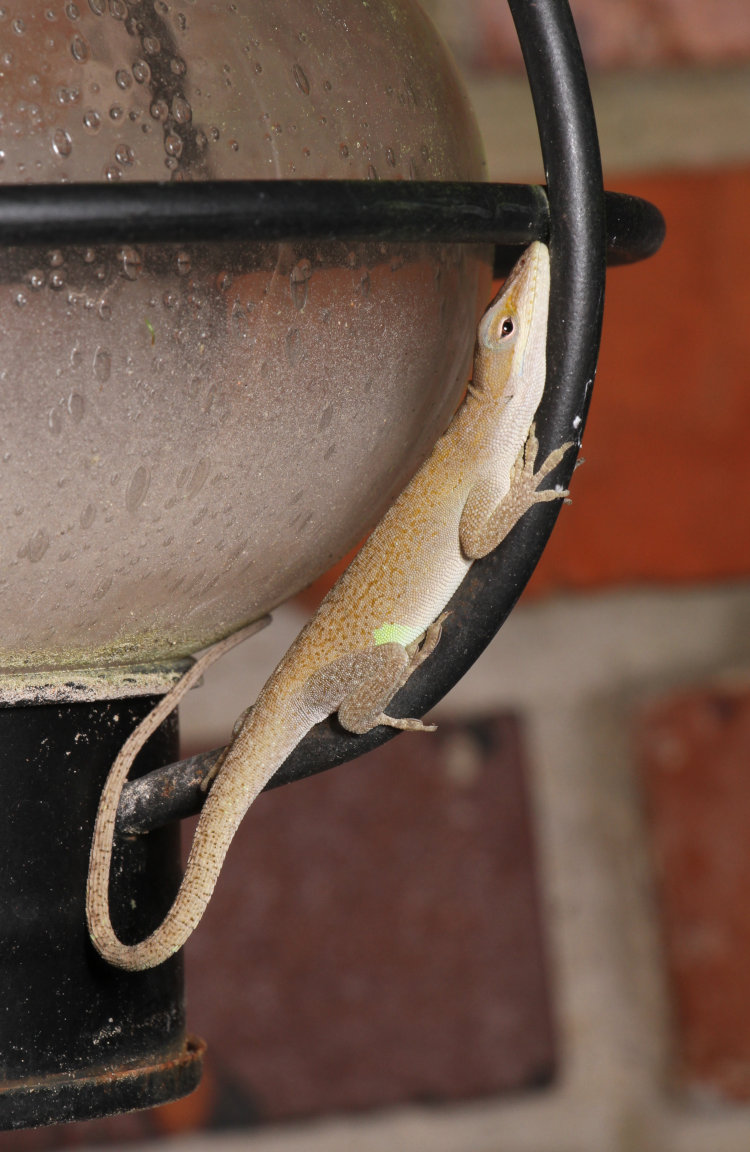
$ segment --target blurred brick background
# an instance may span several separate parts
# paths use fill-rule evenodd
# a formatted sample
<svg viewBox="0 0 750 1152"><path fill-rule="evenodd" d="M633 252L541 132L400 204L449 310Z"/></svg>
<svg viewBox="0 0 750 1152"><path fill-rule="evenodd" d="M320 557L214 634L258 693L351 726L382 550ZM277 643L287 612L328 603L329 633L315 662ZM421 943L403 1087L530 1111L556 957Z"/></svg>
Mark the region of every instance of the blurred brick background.
<svg viewBox="0 0 750 1152"><path fill-rule="evenodd" d="M701 0L570 0L587 67L594 70L651 67L661 68L686 64L719 65L746 61L750 55L750 8L740 0L713 0L708 4ZM441 27L466 72L522 69L521 53L507 5L491 0L474 0L460 4L453 0L425 0L423 5Z"/></svg>
<svg viewBox="0 0 750 1152"><path fill-rule="evenodd" d="M750 993L747 969L750 929L747 895L750 884L750 851L747 844L750 819L750 692L747 687L728 684L678 693L652 703L642 716L637 732L647 802L652 819L654 856L663 909L666 949L680 1039L676 1072L692 1092L741 1101L750 1101Z"/></svg>
<svg viewBox="0 0 750 1152"><path fill-rule="evenodd" d="M419 1101L452 1102L543 1088L553 1077L564 1078L570 1018L557 1002L565 990L536 864L533 828L546 825L533 806L534 753L519 706L509 713L498 697L496 717L459 719L431 741L402 736L366 763L264 798L233 851L215 901L190 946L189 1021L211 1041L204 1086L191 1098L151 1113L0 1138L0 1146L39 1148L262 1122ZM518 614L533 620L541 604L551 622L569 612L571 594L592 599L604 629L645 592L731 595L750 572L750 490L744 470L750 448L750 4L730 0L575 0L572 6L594 82L608 186L655 201L667 217L668 239L656 259L609 275L599 375L571 509L565 511ZM734 677L731 688L716 684L723 658L676 666L668 650L650 678L629 683L622 741L630 750L635 840L625 843L625 857L644 846L651 855L669 1032L666 1076L676 1093L741 1102L750 1098L750 990L745 961L748 943L750 688L747 617L716 640ZM464 69L486 135L492 179L537 178L539 162L511 19L499 0L424 0ZM623 645L603 659L591 708L621 689ZM586 662L586 640L551 651L550 660ZM690 1149L729 1149L731 1145L695 1137ZM195 723L187 736L191 751L201 738ZM605 1147L640 1150L637 1139ZM570 794L571 810L586 799Z"/></svg>

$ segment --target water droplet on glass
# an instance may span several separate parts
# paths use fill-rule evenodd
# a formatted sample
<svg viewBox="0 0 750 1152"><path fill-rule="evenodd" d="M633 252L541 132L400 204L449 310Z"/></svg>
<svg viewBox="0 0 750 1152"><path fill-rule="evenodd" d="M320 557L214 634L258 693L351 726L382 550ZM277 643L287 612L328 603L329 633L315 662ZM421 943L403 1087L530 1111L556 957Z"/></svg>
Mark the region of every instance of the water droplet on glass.
<svg viewBox="0 0 750 1152"><path fill-rule="evenodd" d="M290 287L293 304L299 312L303 309L307 300L308 292L308 283L312 275L312 265L308 259L301 259L294 267L290 275Z"/></svg>
<svg viewBox="0 0 750 1152"><path fill-rule="evenodd" d="M115 157L118 162L124 165L129 165L133 163L135 158L133 150L126 144L120 143L115 150Z"/></svg>
<svg viewBox="0 0 750 1152"><path fill-rule="evenodd" d="M124 21L128 15L128 9L125 0L110 0L109 7L111 16L118 20Z"/></svg>
<svg viewBox="0 0 750 1152"><path fill-rule="evenodd" d="M329 427L332 422L334 413L333 405L327 404L320 416L318 423L318 432L323 431Z"/></svg>
<svg viewBox="0 0 750 1152"><path fill-rule="evenodd" d="M171 59L170 64L170 69L174 75L183 76L186 71L186 62L180 58L176 57Z"/></svg>
<svg viewBox="0 0 750 1152"><path fill-rule="evenodd" d="M123 275L130 280L136 280L142 271L143 265L142 257L139 251L133 247L128 246L120 249L118 257Z"/></svg>
<svg viewBox="0 0 750 1152"><path fill-rule="evenodd" d="M74 21L78 20L80 17L80 11L76 3L71 2L66 4L65 9L65 14L69 20Z"/></svg>
<svg viewBox="0 0 750 1152"><path fill-rule="evenodd" d="M184 251L180 251L177 255L176 261L178 274L182 276L187 275L191 269L191 259L189 254Z"/></svg>
<svg viewBox="0 0 750 1152"><path fill-rule="evenodd" d="M11 26L14 33L20 36L24 35L26 28L24 21L20 17L13 20Z"/></svg>
<svg viewBox="0 0 750 1152"><path fill-rule="evenodd" d="M33 563L40 561L48 549L50 542L48 534L45 529L41 528L29 540L25 549L25 553L29 561Z"/></svg>
<svg viewBox="0 0 750 1152"><path fill-rule="evenodd" d="M98 346L95 353L93 363L93 369L94 375L97 381L104 383L109 380L111 373L111 355L109 351L101 346Z"/></svg>
<svg viewBox="0 0 750 1152"><path fill-rule="evenodd" d="M32 269L28 274L28 281L29 285L33 290L38 291L44 286L45 280L45 275L43 271L39 269Z"/></svg>
<svg viewBox="0 0 750 1152"><path fill-rule="evenodd" d="M159 121L167 120L169 113L167 102L161 99L153 103L150 108L150 113L153 118Z"/></svg>
<svg viewBox="0 0 750 1152"><path fill-rule="evenodd" d="M101 580L93 594L93 599L98 600L103 599L112 586L113 578L110 574Z"/></svg>
<svg viewBox="0 0 750 1152"><path fill-rule="evenodd" d="M64 263L64 257L61 250L56 249L50 251L48 256L50 265L51 267L56 268L61 267Z"/></svg>
<svg viewBox="0 0 750 1152"><path fill-rule="evenodd" d="M292 69L295 82L300 91L307 96L310 92L310 83L305 73L299 64L295 64Z"/></svg>
<svg viewBox="0 0 750 1152"><path fill-rule="evenodd" d="M151 77L151 70L149 64L145 61L141 59L137 59L132 66L133 75L136 81L140 84L147 83Z"/></svg>
<svg viewBox="0 0 750 1152"><path fill-rule="evenodd" d="M124 109L119 104L113 104L109 110L109 115L112 120L115 121L121 120L125 116Z"/></svg>
<svg viewBox="0 0 750 1152"><path fill-rule="evenodd" d="M188 101L183 96L175 96L172 102L172 115L175 121L180 124L184 124L190 121L192 114L192 110Z"/></svg>
<svg viewBox="0 0 750 1152"><path fill-rule="evenodd" d="M84 39L80 36L74 36L71 42L70 48L71 54L76 62L83 63L89 58L90 52L88 45Z"/></svg>
<svg viewBox="0 0 750 1152"><path fill-rule="evenodd" d="M147 466L141 465L134 473L128 485L125 499L127 510L132 513L136 512L145 499L150 483L150 471Z"/></svg>
<svg viewBox="0 0 750 1152"><path fill-rule="evenodd" d="M52 143L52 147L55 153L62 158L70 156L73 147L71 138L67 131L59 128L54 131Z"/></svg>
<svg viewBox="0 0 750 1152"><path fill-rule="evenodd" d="M151 55L157 55L161 50L161 45L159 39L150 35L143 38L143 49L146 54Z"/></svg>
<svg viewBox="0 0 750 1152"><path fill-rule="evenodd" d="M107 300L101 300L98 305L98 309L97 309L100 319L107 321L111 319L112 314L112 310L111 306Z"/></svg>
<svg viewBox="0 0 750 1152"><path fill-rule="evenodd" d="M188 498L194 498L199 492L204 485L210 472L210 463L209 459L204 457L196 464L186 488L186 494Z"/></svg>
<svg viewBox="0 0 750 1152"><path fill-rule="evenodd" d="M64 271L56 270L49 275L49 285L53 290L58 291L62 290L64 288L66 281Z"/></svg>
<svg viewBox="0 0 750 1152"><path fill-rule="evenodd" d="M393 149L387 147L386 152L386 160L388 165L392 167L396 167L396 158Z"/></svg>
<svg viewBox="0 0 750 1152"><path fill-rule="evenodd" d="M92 134L98 132L101 126L101 118L98 112L93 109L87 109L83 115L83 124L85 129Z"/></svg>
<svg viewBox="0 0 750 1152"><path fill-rule="evenodd" d="M378 174L374 166L370 164L367 169L367 178L370 180L379 180Z"/></svg>
<svg viewBox="0 0 750 1152"><path fill-rule="evenodd" d="M89 0L89 6L91 10L95 15L102 16L105 14L105 0Z"/></svg>
<svg viewBox="0 0 750 1152"><path fill-rule="evenodd" d="M107 165L103 171L103 175L107 181L118 181L122 176L122 171L117 165Z"/></svg>
<svg viewBox="0 0 750 1152"><path fill-rule="evenodd" d="M17 292L14 298L15 304L19 307L24 307L28 301L26 295L22 292Z"/></svg>
<svg viewBox="0 0 750 1152"><path fill-rule="evenodd" d="M288 362L291 367L295 367L301 358L302 350L302 344L299 329L295 328L289 331L285 339L285 350Z"/></svg>
<svg viewBox="0 0 750 1152"><path fill-rule="evenodd" d="M125 69L118 69L115 76L117 86L123 90L127 90L132 86L133 80L131 73Z"/></svg>
<svg viewBox="0 0 750 1152"><path fill-rule="evenodd" d="M71 393L68 399L67 406L71 417L75 423L80 423L83 417L85 408L85 402L83 396L77 393Z"/></svg>
<svg viewBox="0 0 750 1152"><path fill-rule="evenodd" d="M166 136L164 143L164 148L168 156L178 157L182 154L183 148L183 143L180 137L175 134L171 133Z"/></svg>

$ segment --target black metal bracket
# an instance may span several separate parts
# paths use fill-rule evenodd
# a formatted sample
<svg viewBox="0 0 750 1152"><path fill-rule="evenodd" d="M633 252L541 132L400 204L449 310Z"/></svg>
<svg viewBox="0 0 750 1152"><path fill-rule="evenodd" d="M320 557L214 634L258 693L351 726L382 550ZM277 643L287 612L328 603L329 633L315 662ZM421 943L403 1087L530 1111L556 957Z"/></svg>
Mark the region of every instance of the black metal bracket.
<svg viewBox="0 0 750 1152"><path fill-rule="evenodd" d="M234 240L248 242L375 239L386 242L492 243L497 246L497 271L506 271L521 248L535 239L550 241L550 207L546 188L534 185L445 182L306 180L231 181L227 182L95 184L0 186L0 245L184 242ZM657 250L664 236L664 222L657 208L640 198L605 192L608 264L623 264L646 258Z"/></svg>

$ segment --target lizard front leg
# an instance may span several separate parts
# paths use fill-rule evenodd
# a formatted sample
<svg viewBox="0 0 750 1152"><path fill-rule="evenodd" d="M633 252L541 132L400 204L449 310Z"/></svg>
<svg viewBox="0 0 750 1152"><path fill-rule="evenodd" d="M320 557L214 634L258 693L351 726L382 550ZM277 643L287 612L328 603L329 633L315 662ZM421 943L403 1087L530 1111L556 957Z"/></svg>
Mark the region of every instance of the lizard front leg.
<svg viewBox="0 0 750 1152"><path fill-rule="evenodd" d="M509 490L499 502L492 508L491 482L477 484L470 494L463 509L459 526L459 535L462 551L469 560L479 559L495 549L521 518L534 504L569 497L569 491L557 488L539 489L539 485L560 462L574 444L569 442L552 451L535 473L534 468L539 446L533 423L528 437L512 469Z"/></svg>

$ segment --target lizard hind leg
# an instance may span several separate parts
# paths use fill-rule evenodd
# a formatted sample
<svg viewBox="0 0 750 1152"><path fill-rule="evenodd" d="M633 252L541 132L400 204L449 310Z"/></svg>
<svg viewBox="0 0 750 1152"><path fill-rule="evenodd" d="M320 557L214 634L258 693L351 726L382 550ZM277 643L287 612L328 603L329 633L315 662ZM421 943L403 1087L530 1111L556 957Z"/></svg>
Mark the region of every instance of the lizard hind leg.
<svg viewBox="0 0 750 1152"><path fill-rule="evenodd" d="M343 727L356 734L362 734L379 725L411 730L433 730L416 718L397 719L386 715L384 709L408 677L413 669L413 662L420 655L411 656L404 646L393 642L380 645L371 650L358 654L356 672L338 707L338 718Z"/></svg>
<svg viewBox="0 0 750 1152"><path fill-rule="evenodd" d="M440 638L442 623L448 613L444 613L427 628L423 636L408 646L392 642L379 645L352 658L353 662L345 692L338 706L338 720L348 731L361 734L381 725L412 731L435 731L436 725L427 725L417 718L398 718L387 715L384 710L390 701L412 674L434 650Z"/></svg>

